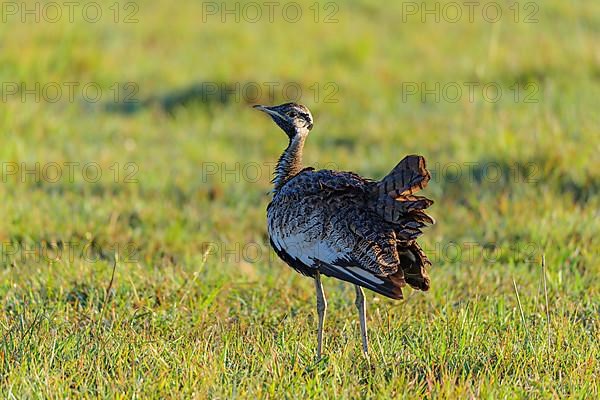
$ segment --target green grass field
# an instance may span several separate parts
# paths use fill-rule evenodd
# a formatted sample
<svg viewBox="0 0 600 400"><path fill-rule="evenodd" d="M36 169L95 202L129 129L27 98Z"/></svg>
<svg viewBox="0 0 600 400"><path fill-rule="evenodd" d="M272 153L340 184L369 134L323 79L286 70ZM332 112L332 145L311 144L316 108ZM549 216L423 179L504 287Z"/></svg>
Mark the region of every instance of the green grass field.
<svg viewBox="0 0 600 400"><path fill-rule="evenodd" d="M463 9L459 19L446 1L381 3L373 0L332 3L299 0L300 20L286 2L276 4L271 19L266 4L206 2L76 2L71 15L63 3L3 2L0 29L0 199L0 398L176 398L181 396L199 398L598 398L600 386L600 113L600 1L498 2L503 12L496 23L494 8ZM425 193L437 203L429 211L438 221L420 240L431 261L432 289L426 293L408 290L400 303L367 293L371 357L363 358L352 286L325 278L329 306L325 329L325 358L315 364L316 316L313 283L279 261L268 246L266 215L273 165L286 144L285 135L249 105L278 103L296 99L311 108L316 121L305 151L305 164L351 171L381 179L405 154L424 154L434 177Z"/></svg>

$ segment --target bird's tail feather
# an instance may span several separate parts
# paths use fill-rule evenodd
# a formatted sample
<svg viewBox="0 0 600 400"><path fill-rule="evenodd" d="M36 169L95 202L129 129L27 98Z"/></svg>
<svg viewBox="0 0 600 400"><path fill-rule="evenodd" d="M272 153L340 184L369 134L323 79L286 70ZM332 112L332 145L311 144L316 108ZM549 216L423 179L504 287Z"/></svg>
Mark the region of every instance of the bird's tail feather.
<svg viewBox="0 0 600 400"><path fill-rule="evenodd" d="M422 233L420 229L427 225L435 223L434 219L423 211L433 204L432 200L422 196L417 196L413 194L427 186L430 176L426 166L425 159L421 156L411 155L404 158L391 172L375 185L370 207L386 221L399 226L396 232L400 240L413 240Z"/></svg>
<svg viewBox="0 0 600 400"><path fill-rule="evenodd" d="M408 248L401 248L399 245L400 264L404 279L410 286L416 289L426 291L430 288L430 279L426 269L426 267L431 265L431 263L423 251L417 243L413 242Z"/></svg>
<svg viewBox="0 0 600 400"><path fill-rule="evenodd" d="M409 155L399 162L376 186L378 194L383 195L385 194L394 199L398 199L401 196L407 197L426 187L430 178L430 174L426 167L426 162L424 157L416 155Z"/></svg>

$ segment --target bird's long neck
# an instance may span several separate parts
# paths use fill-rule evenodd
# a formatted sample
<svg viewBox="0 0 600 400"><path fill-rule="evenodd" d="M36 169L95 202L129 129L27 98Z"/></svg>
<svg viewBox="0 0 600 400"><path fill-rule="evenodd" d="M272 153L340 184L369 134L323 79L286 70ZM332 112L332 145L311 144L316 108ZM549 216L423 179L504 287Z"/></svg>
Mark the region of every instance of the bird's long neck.
<svg viewBox="0 0 600 400"><path fill-rule="evenodd" d="M277 192L282 187L285 182L297 174L302 170L302 154L304 145L306 138L306 134L296 134L290 141L289 145L282 154L279 159L275 169L275 176L273 180L274 186L274 191Z"/></svg>

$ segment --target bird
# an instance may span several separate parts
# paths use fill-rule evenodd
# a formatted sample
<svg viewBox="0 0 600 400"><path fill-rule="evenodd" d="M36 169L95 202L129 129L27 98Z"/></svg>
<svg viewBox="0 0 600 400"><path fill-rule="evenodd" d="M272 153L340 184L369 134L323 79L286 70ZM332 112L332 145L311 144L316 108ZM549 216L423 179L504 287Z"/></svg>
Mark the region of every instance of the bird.
<svg viewBox="0 0 600 400"><path fill-rule="evenodd" d="M426 269L432 264L416 240L422 233L422 228L436 222L423 211L433 204L433 200L413 194L427 186L430 177L424 156L407 155L381 180L366 179L355 173L331 170L316 170L310 167L303 167L302 160L304 144L313 126L313 116L306 106L292 102L274 106L254 105L256 109L266 113L288 137L288 144L279 158L274 171L272 198L267 208L267 226L270 244L279 258L299 273L314 279L318 321L316 358L320 361L323 347L323 332L327 303L321 280L321 274L354 284L356 296L355 301L359 318L363 355L368 356L368 340L364 288L393 299L403 299L402 288L407 284L414 289L426 291L430 288L430 279Z"/></svg>

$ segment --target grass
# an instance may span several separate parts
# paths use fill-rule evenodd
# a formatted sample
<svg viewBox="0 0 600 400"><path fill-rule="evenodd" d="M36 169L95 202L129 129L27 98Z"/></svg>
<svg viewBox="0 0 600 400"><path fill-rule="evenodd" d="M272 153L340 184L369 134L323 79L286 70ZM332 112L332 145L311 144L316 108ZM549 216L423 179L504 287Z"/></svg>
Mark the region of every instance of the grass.
<svg viewBox="0 0 600 400"><path fill-rule="evenodd" d="M109 3L100 3L106 17L94 25L77 16L54 23L27 21L5 14L0 29L2 98L0 128L2 170L0 220L0 397L7 398L46 397L347 398L449 398L596 398L599 392L600 370L599 147L597 101L600 91L599 5L595 2L539 1L538 23L515 22L508 10L500 21L421 22L420 15L402 20L402 4L382 6L372 0L340 2L336 23L315 23L309 2L300 1L305 17L295 24L278 17L253 23L203 15L202 3L140 2L135 24L115 23ZM316 121L305 151L306 164L353 171L379 179L406 154L424 154L434 175L426 194L437 201L430 212L439 222L425 233L421 243L432 260L432 289L427 294L406 290L407 298L399 303L367 293L368 321L372 350L369 362L363 359L351 286L325 278L329 307L325 328L325 359L315 364L316 316L312 282L290 270L269 250L265 224L271 170L286 140L271 122L248 106L254 102L275 103L287 100L282 90L266 93L271 82L297 84ZM30 90L56 82L65 90L56 103L10 91L6 83L25 83ZM99 86L104 97L96 103L76 89L73 102L66 96L66 82ZM504 94L494 103L478 88L470 102L464 82L500 87ZM216 83L248 89L254 82L262 88L260 95L212 93ZM441 90L459 85L465 92L455 103ZM413 83L440 95L409 94ZM125 105L126 94L141 101ZM55 178L56 164L63 174Z"/></svg>

